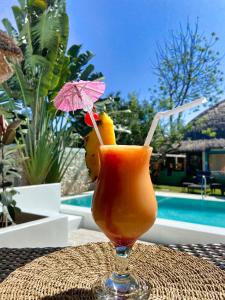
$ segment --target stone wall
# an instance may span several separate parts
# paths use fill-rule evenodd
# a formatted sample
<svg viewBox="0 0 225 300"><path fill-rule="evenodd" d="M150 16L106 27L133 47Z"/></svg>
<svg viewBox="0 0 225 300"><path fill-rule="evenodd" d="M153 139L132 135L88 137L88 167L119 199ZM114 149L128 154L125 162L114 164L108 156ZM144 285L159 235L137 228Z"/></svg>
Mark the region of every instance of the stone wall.
<svg viewBox="0 0 225 300"><path fill-rule="evenodd" d="M62 195L72 195L79 194L86 191L93 189L93 185L90 180L88 173L88 170L86 166L85 159L85 150L83 149L72 149L71 154L70 152L70 157L72 160L70 165L61 183L62 185ZM71 149L67 149L68 152Z"/></svg>

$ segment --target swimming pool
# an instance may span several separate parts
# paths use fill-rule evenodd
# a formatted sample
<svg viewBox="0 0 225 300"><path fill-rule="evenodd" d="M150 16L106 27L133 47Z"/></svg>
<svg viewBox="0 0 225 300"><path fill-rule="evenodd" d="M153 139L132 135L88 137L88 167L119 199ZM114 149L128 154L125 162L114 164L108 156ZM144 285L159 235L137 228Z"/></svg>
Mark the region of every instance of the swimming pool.
<svg viewBox="0 0 225 300"><path fill-rule="evenodd" d="M157 218L191 223L212 226L221 227L225 227L225 201L208 200L194 199L175 197L169 196L163 196L157 195L158 209L158 213ZM92 199L92 194L87 195L83 195L70 199L62 201L62 204L67 205L79 207L90 208Z"/></svg>

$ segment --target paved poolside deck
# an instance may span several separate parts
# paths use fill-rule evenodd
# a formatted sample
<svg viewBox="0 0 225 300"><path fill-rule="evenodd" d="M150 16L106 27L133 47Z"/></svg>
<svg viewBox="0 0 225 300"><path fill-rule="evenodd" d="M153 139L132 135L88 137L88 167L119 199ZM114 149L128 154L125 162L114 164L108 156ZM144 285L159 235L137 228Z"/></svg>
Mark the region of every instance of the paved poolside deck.
<svg viewBox="0 0 225 300"><path fill-rule="evenodd" d="M69 233L69 244L72 246L76 246L85 244L91 242L105 242L109 241L107 237L101 232L80 228L81 229L74 230Z"/></svg>
<svg viewBox="0 0 225 300"><path fill-rule="evenodd" d="M109 240L102 232L91 230L81 228L70 232L69 237L69 245L73 246L77 246L92 242L108 242ZM142 241L138 241L145 244L152 244L147 242Z"/></svg>

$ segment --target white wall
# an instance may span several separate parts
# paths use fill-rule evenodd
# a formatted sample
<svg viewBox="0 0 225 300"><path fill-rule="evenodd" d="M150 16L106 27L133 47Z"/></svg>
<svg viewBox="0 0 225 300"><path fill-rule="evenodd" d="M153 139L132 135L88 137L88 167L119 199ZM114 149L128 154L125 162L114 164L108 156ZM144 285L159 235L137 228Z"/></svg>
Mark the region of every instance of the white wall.
<svg viewBox="0 0 225 300"><path fill-rule="evenodd" d="M15 188L19 193L15 195L15 199L18 207L22 210L26 212L37 213L51 215L55 213L59 213L60 204L61 198L61 187L60 183L53 183L55 184L50 184L34 185L18 187Z"/></svg>

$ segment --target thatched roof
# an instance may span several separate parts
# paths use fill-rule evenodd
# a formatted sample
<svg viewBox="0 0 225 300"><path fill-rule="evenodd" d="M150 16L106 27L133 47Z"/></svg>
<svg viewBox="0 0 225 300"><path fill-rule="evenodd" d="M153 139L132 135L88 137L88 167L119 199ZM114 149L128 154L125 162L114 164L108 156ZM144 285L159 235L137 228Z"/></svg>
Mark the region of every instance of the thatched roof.
<svg viewBox="0 0 225 300"><path fill-rule="evenodd" d="M212 139L193 140L182 141L181 144L178 149L179 149L179 152L201 152L206 150L207 149L218 149L225 148L225 139L221 139L211 138Z"/></svg>
<svg viewBox="0 0 225 300"><path fill-rule="evenodd" d="M16 44L14 40L6 33L0 30L0 51L7 57L17 57L18 59L22 59L22 53L20 49Z"/></svg>
<svg viewBox="0 0 225 300"><path fill-rule="evenodd" d="M190 122L191 131L190 129L185 136L185 140L180 143L179 151L183 152L202 151L207 150L205 149L225 148L225 99L214 106L210 108L203 112Z"/></svg>
<svg viewBox="0 0 225 300"><path fill-rule="evenodd" d="M0 83L2 83L10 78L13 74L13 70L11 66L10 67L10 62L17 62L21 61L23 56L21 50L18 45L16 45L15 41L4 32L0 30Z"/></svg>

